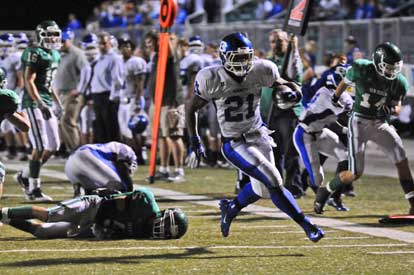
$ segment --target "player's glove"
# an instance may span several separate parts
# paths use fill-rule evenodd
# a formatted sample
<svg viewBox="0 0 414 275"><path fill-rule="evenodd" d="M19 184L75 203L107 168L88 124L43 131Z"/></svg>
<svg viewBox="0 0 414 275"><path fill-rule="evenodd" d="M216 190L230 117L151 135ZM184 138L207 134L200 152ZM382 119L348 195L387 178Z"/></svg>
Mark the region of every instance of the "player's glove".
<svg viewBox="0 0 414 275"><path fill-rule="evenodd" d="M45 120L49 120L51 118L52 114L51 110L43 101L39 101L38 104L38 106L42 113L42 115Z"/></svg>
<svg viewBox="0 0 414 275"><path fill-rule="evenodd" d="M201 158L202 157L206 159L205 152L204 148L200 142L200 138L199 136L195 136L191 138L190 143L190 152L187 164L189 168L198 168L200 164Z"/></svg>
<svg viewBox="0 0 414 275"><path fill-rule="evenodd" d="M333 106L339 108L343 108L343 106L339 101L340 97L335 94L337 93L334 93L331 99L331 102Z"/></svg>

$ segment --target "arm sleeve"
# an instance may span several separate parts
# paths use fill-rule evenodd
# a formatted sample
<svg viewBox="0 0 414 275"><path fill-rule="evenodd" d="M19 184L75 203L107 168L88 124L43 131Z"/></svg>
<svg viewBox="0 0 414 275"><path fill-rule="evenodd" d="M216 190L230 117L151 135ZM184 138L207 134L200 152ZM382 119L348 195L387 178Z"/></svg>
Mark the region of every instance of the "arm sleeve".
<svg viewBox="0 0 414 275"><path fill-rule="evenodd" d="M196 95L203 99L207 101L211 100L211 93L209 93L208 88L208 84L213 81L208 79L208 75L206 74L210 73L210 72L206 70L202 70L197 73L196 78L194 85L194 91Z"/></svg>
<svg viewBox="0 0 414 275"><path fill-rule="evenodd" d="M277 67L276 64L268 60L262 60L263 70L262 75L262 79L263 83L262 86L265 87L272 87L276 80L278 80L280 77L279 72Z"/></svg>
<svg viewBox="0 0 414 275"><path fill-rule="evenodd" d="M30 66L35 72L36 70L37 64L40 58L39 54L33 49L28 49L27 52L24 52L21 59L22 63L26 65L26 66Z"/></svg>

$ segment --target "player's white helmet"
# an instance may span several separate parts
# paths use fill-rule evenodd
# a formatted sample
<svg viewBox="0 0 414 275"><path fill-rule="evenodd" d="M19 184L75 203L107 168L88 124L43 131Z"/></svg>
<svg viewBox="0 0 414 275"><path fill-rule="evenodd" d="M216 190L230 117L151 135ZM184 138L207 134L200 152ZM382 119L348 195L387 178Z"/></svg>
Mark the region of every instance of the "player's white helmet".
<svg viewBox="0 0 414 275"><path fill-rule="evenodd" d="M14 51L14 44L15 40L13 35L9 33L5 33L5 34L0 35L0 56L2 57L6 57L11 53Z"/></svg>
<svg viewBox="0 0 414 275"><path fill-rule="evenodd" d="M254 50L251 42L246 36L239 32L237 32L226 36L222 40L220 44L220 56L223 65L226 70L231 73L239 77L243 77L247 75L253 68L254 54Z"/></svg>
<svg viewBox="0 0 414 275"><path fill-rule="evenodd" d="M186 232L188 228L188 218L182 210L178 208L170 208L162 211L161 216L155 219L153 223L153 232L152 237L155 239L177 239L182 237Z"/></svg>
<svg viewBox="0 0 414 275"><path fill-rule="evenodd" d="M197 35L189 38L189 51L193 53L200 54L202 54L204 50L204 44L200 37L200 36Z"/></svg>
<svg viewBox="0 0 414 275"><path fill-rule="evenodd" d="M91 33L92 34L87 34L87 35L83 37L81 44L82 49L85 51L85 55L86 55L89 61L94 60L99 53L98 37L95 34Z"/></svg>
<svg viewBox="0 0 414 275"><path fill-rule="evenodd" d="M47 20L42 22L36 27L35 33L36 31L37 41L40 47L44 47L42 48L53 50L51 49L58 50L61 48L61 31L59 27L55 21L51 20Z"/></svg>

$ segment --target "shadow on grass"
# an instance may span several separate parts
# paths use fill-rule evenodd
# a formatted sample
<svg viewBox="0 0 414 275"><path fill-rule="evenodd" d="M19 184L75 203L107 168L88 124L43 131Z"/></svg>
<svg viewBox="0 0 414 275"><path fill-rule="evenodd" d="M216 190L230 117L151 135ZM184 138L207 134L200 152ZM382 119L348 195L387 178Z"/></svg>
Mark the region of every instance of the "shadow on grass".
<svg viewBox="0 0 414 275"><path fill-rule="evenodd" d="M196 259L205 260L203 259L212 260L246 258L258 258L256 257L265 258L290 257L303 257L306 255L299 253L289 253L270 255L262 255L258 256L254 255L214 255L215 253L208 250L208 247L200 247L196 248L186 249L186 251L181 253L171 253L144 255L136 255L120 256L116 257L112 256L104 257L93 257L71 258L41 259L11 262L12 263L0 263L0 267L30 267L59 265L74 264L89 264L102 263L135 264L145 260L179 260Z"/></svg>

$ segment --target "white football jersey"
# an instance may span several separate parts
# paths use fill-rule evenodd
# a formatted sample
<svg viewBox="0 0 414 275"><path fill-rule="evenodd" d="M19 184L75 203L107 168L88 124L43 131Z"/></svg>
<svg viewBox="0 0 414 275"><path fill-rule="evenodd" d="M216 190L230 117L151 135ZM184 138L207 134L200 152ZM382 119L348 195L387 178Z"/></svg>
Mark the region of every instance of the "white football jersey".
<svg viewBox="0 0 414 275"><path fill-rule="evenodd" d="M182 83L183 93L184 97L186 97L188 92L188 89L187 84L189 80L189 77L199 72L203 67L203 61L200 55L194 53L190 53L180 60L180 76Z"/></svg>
<svg viewBox="0 0 414 275"><path fill-rule="evenodd" d="M332 103L332 96L334 91L329 89L325 87L321 87L312 98L308 105L308 107L302 111L299 118L299 122L306 132L320 132L325 127L331 123L336 121L336 116L341 113L344 112L344 108L340 107L335 107ZM340 102L346 109L350 110L352 106L353 102L352 97L347 93L343 93L340 98Z"/></svg>
<svg viewBox="0 0 414 275"><path fill-rule="evenodd" d="M0 58L0 67L2 67L6 70L7 76L7 84L6 88L11 90L15 90L17 86L17 74L21 69L21 63L20 59L19 54L15 53L11 53L5 58L4 59Z"/></svg>
<svg viewBox="0 0 414 275"><path fill-rule="evenodd" d="M97 157L112 161L121 160L125 160L131 162L136 162L137 159L135 153L131 147L122 143L118 142L108 142L110 143L98 144L87 144L82 146L78 149L76 151L86 150L90 150L96 152Z"/></svg>
<svg viewBox="0 0 414 275"><path fill-rule="evenodd" d="M276 65L270 61L261 59L256 59L252 70L241 83L236 82L225 70L223 66L213 66L202 69L196 76L195 87L195 92L198 96L207 101L212 100L216 107L218 120L223 137L234 138L240 137L243 133L260 128L263 123L260 115L259 104L261 87L271 87L279 77L279 73Z"/></svg>
<svg viewBox="0 0 414 275"><path fill-rule="evenodd" d="M124 73L125 81L123 87L120 94L121 100L125 98L131 98L136 96L136 89L135 78L137 75L144 74L146 73L147 65L146 61L142 58L137 56L133 56L128 59L128 60L123 62L124 69Z"/></svg>

